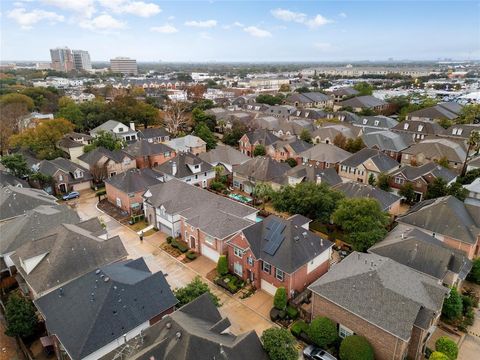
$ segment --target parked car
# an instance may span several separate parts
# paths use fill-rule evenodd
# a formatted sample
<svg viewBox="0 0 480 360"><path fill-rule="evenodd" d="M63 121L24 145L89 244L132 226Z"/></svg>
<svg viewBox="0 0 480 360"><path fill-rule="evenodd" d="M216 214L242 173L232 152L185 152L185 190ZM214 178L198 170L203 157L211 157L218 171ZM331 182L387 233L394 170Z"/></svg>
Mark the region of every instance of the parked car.
<svg viewBox="0 0 480 360"><path fill-rule="evenodd" d="M313 345L308 345L303 351L303 353L304 359L311 360L337 360L334 356L322 349L318 347Z"/></svg>
<svg viewBox="0 0 480 360"><path fill-rule="evenodd" d="M67 194L62 197L64 201L65 200L69 200L77 198L79 198L80 194L79 192L74 191L72 192L71 192Z"/></svg>

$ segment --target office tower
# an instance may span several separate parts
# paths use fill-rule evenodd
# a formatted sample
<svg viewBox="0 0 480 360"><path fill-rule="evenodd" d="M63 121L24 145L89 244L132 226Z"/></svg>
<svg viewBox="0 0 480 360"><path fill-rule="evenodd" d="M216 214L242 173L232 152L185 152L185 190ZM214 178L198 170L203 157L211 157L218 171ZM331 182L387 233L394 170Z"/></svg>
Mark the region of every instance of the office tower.
<svg viewBox="0 0 480 360"><path fill-rule="evenodd" d="M132 74L137 76L138 72L137 63L135 59L127 58L129 57L117 57L115 58L110 60L111 70L114 73L120 73L128 75Z"/></svg>
<svg viewBox="0 0 480 360"><path fill-rule="evenodd" d="M51 66L53 70L64 72L68 72L74 69L74 64L72 51L67 47L61 48L50 49L51 59L52 64Z"/></svg>
<svg viewBox="0 0 480 360"><path fill-rule="evenodd" d="M73 50L74 66L76 70L81 71L88 71L92 70L91 61L90 56L88 51L82 50Z"/></svg>

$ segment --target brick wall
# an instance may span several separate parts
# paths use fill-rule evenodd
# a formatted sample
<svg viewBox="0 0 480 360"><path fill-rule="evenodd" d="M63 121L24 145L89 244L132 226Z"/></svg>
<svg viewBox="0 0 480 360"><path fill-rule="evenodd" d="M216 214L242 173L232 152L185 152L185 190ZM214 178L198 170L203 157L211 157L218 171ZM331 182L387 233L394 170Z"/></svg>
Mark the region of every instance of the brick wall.
<svg viewBox="0 0 480 360"><path fill-rule="evenodd" d="M312 299L312 317L325 316L337 323L341 324L352 330L356 334L363 336L368 339L374 349L375 355L375 359L380 360L402 360L407 351L408 343L396 337L374 325L353 314L313 292Z"/></svg>
<svg viewBox="0 0 480 360"><path fill-rule="evenodd" d="M169 153L167 157L164 153L148 156L140 157L136 157L136 167L140 169L146 168L150 168L164 163L176 156L176 152L171 151L173 152Z"/></svg>
<svg viewBox="0 0 480 360"><path fill-rule="evenodd" d="M107 196L107 200L114 205L117 206L117 198L121 199L121 208L122 210L130 212L131 204L138 203L143 204L143 199L142 197L143 191L135 193L133 197L131 197L126 193L116 188L109 183L105 183L106 194Z"/></svg>

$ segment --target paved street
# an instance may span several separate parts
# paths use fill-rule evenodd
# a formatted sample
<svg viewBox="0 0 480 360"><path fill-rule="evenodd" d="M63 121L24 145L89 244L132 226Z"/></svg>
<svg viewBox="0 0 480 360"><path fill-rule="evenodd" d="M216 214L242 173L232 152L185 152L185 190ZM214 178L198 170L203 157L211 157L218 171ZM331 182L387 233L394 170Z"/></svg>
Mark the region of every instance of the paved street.
<svg viewBox="0 0 480 360"><path fill-rule="evenodd" d="M186 285L198 274L205 278L206 273L215 267L215 263L201 256L189 266L180 262L158 248L165 239L165 235L159 232L144 239L143 243L140 242L137 234L127 227L120 224L108 215L102 212L96 208L97 199L92 191L81 193L80 198L74 202L77 210L82 219L98 216L106 225L109 236L120 236L131 258L145 257L148 265L153 272L162 271L167 275L167 279L172 289ZM222 291L213 284L209 283L210 289L220 298L222 305L219 310L223 315L229 317L232 323L231 331L236 334L254 329L260 336L262 331L274 325L268 320L268 315L272 302L272 296L260 291L246 300L239 300Z"/></svg>

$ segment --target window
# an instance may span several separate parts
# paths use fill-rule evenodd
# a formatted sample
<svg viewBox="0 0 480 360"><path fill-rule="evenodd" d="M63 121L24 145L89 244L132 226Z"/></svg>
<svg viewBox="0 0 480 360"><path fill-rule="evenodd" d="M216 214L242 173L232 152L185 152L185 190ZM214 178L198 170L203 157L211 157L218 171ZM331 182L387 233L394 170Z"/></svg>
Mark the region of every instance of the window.
<svg viewBox="0 0 480 360"><path fill-rule="evenodd" d="M199 169L200 165L195 165L194 167L195 169Z"/></svg>
<svg viewBox="0 0 480 360"><path fill-rule="evenodd" d="M253 266L254 264L254 262L253 257L249 256L247 259L247 261L248 265Z"/></svg>
<svg viewBox="0 0 480 360"><path fill-rule="evenodd" d="M375 126L378 126L379 125L379 121L377 119L374 123Z"/></svg>
<svg viewBox="0 0 480 360"><path fill-rule="evenodd" d="M118 132L123 132L124 130L123 126L122 128L121 126L119 129L118 127Z"/></svg>
<svg viewBox="0 0 480 360"><path fill-rule="evenodd" d="M267 273L270 274L271 272L271 265L269 263L263 262L262 265L262 270Z"/></svg>
<svg viewBox="0 0 480 360"><path fill-rule="evenodd" d="M418 131L422 131L423 129L423 125L419 125L418 127Z"/></svg>
<svg viewBox="0 0 480 360"><path fill-rule="evenodd" d="M242 258L243 254L243 252L240 248L234 247L234 252L235 256L240 257L238 258Z"/></svg>
<svg viewBox="0 0 480 360"><path fill-rule="evenodd" d="M340 324L339 325L339 337L343 339L344 338L345 338L354 334L354 332L346 327Z"/></svg>
<svg viewBox="0 0 480 360"><path fill-rule="evenodd" d="M368 119L363 119L363 123L365 126L368 122Z"/></svg>
<svg viewBox="0 0 480 360"><path fill-rule="evenodd" d="M284 272L280 270L277 267L275 270L275 275L276 279L280 280L281 281L285 280L284 279Z"/></svg>
<svg viewBox="0 0 480 360"><path fill-rule="evenodd" d="M61 173L58 177L59 182L60 181L63 181L63 176Z"/></svg>
<svg viewBox="0 0 480 360"><path fill-rule="evenodd" d="M123 164L125 165L129 165L131 162L132 161L128 158L126 158L123 160Z"/></svg>
<svg viewBox="0 0 480 360"><path fill-rule="evenodd" d="M215 239L213 237L206 235L205 238L205 242L210 245L214 246L215 244Z"/></svg>
<svg viewBox="0 0 480 360"><path fill-rule="evenodd" d="M407 123L405 124L404 125L404 130L407 130L409 128L409 124Z"/></svg>
<svg viewBox="0 0 480 360"><path fill-rule="evenodd" d="M404 180L403 178L399 177L395 177L394 182L395 180L395 183L400 185L403 184Z"/></svg>

